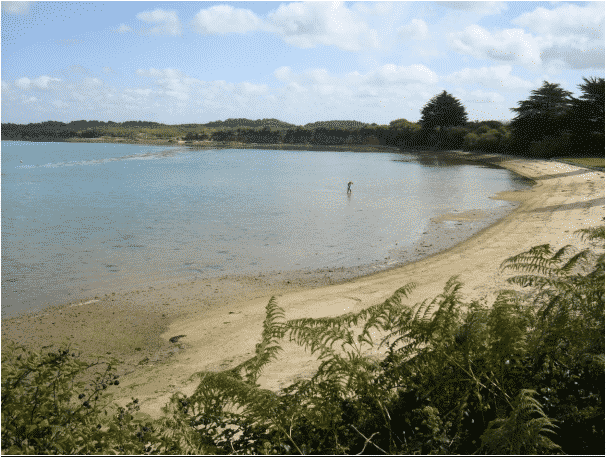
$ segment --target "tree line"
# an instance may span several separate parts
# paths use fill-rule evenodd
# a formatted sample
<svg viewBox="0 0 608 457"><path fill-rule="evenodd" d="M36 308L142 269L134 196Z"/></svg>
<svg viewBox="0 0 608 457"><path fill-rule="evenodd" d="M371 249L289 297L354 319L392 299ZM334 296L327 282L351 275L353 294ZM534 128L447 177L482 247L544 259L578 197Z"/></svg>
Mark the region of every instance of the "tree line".
<svg viewBox="0 0 608 457"><path fill-rule="evenodd" d="M52 121L29 125L2 124L2 140L50 140L60 141L70 138L89 138L110 137L137 140L174 138L189 141L235 142L268 144L359 145L371 144L409 149L460 149L541 157L576 155L604 155L605 127L605 78L584 78L579 87L583 93L579 99L556 84L545 81L541 87L532 91L530 97L518 103L517 107L511 109L516 115L510 123L494 121L469 122L465 107L459 100L445 91L432 98L421 110L421 118L417 123L400 118L386 125L368 124L355 121L326 121L297 126L274 119L251 120L245 119L231 119L203 124L168 125L141 121L131 121L123 123L75 121L68 124Z"/></svg>

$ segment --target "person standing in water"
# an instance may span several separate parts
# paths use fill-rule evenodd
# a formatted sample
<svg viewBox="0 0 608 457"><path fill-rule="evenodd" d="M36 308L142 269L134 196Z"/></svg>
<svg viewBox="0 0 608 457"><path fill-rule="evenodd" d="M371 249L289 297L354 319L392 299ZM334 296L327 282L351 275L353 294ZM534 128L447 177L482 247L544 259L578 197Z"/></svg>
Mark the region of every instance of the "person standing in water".
<svg viewBox="0 0 608 457"><path fill-rule="evenodd" d="M351 185L354 183L351 181L349 181L347 185L347 193L350 193L351 191Z"/></svg>

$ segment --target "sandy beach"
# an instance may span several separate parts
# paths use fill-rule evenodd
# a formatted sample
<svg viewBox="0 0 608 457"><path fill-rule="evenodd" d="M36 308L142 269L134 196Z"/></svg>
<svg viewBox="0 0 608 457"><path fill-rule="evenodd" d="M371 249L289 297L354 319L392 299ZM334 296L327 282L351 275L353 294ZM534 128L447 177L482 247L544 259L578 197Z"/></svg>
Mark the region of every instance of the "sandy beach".
<svg viewBox="0 0 608 457"><path fill-rule="evenodd" d="M437 228L420 247L421 259L403 266L373 273L369 271L336 269L304 273L262 274L256 276L226 277L105 295L48 309L38 313L2 320L2 341L12 340L36 347L67 341L87 354L96 353L106 357L115 356L121 358L121 386L115 393L116 402L124 404L132 397L139 398L142 411L156 416L174 392L192 393L197 384L188 379L195 372L230 368L251 357L260 338L266 305L273 294L284 311L286 319L331 316L357 311L385 300L398 288L410 282L418 284L409 300L413 304L438 295L451 275L457 275L464 284L463 293L468 298L492 298L495 291L506 287L505 276L499 272L500 263L508 257L540 244L584 246L574 231L582 228L604 224L605 208L605 173L558 162L452 151L453 156L501 166L537 182L531 189L498 194L496 198L518 202L519 207L489 227L468 238L446 250L441 248L441 225L449 220L456 228L483 216L473 211L444 215L432 221ZM296 346L285 342L280 358L268 365L259 381L262 387L276 390L298 377L315 371L315 359ZM170 338L185 335L174 342Z"/></svg>

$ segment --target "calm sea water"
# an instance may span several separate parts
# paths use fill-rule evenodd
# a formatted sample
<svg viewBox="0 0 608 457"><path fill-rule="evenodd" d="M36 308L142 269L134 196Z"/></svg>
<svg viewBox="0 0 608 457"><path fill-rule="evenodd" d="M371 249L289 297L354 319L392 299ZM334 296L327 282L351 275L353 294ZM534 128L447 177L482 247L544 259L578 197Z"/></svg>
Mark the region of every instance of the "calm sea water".
<svg viewBox="0 0 608 457"><path fill-rule="evenodd" d="M456 210L491 209L510 203L488 198L499 191L524 188L527 184L508 170L419 160L408 154L257 150L193 150L186 148L135 145L3 142L1 158L2 272L2 316L116 290L141 288L162 282L186 280L237 273L363 265L383 258L391 247L411 245L419 239L432 217ZM346 194L346 182L354 181L352 194Z"/></svg>

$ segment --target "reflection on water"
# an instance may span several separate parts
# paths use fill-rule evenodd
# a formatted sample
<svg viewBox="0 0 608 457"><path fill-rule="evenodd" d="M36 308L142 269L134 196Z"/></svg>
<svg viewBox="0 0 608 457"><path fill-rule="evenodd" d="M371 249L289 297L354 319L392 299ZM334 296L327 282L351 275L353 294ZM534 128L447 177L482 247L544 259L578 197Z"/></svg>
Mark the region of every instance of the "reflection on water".
<svg viewBox="0 0 608 457"><path fill-rule="evenodd" d="M144 287L167 280L182 281L227 274L360 265L381 261L398 246L404 249L418 241L433 217L456 210L463 211L474 209L492 211L509 203L488 198L497 192L522 188L526 184L509 171L451 162L438 157L417 157L410 154L258 150L192 150L181 147L160 147L135 145L2 142L2 316L49 303L63 302L120 289ZM353 181L352 193L346 193L346 182Z"/></svg>

